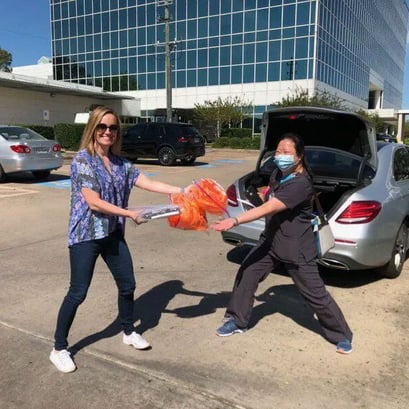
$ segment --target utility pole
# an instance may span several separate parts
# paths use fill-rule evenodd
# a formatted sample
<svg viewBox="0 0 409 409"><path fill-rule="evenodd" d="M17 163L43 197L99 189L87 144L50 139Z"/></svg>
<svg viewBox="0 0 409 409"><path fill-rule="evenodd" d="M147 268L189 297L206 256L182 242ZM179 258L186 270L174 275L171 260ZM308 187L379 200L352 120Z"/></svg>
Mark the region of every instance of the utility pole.
<svg viewBox="0 0 409 409"><path fill-rule="evenodd" d="M173 4L173 0L158 0L158 6L164 6L164 17L159 19L159 21L164 21L165 25L165 31L164 29L165 37L165 59L166 81L166 112L167 122L172 122L172 80L171 75L172 71L171 62L171 51L176 45L176 41L171 44L170 40L169 23L170 20L169 5Z"/></svg>

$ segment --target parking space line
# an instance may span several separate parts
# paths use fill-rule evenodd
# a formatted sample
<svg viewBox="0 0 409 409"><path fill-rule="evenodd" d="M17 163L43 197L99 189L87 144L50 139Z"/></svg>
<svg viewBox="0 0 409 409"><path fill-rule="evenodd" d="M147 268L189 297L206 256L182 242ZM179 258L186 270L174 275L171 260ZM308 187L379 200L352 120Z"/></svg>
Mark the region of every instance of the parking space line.
<svg viewBox="0 0 409 409"><path fill-rule="evenodd" d="M245 162L244 160L227 159L217 159L219 160L215 160L214 162L228 164L237 164Z"/></svg>
<svg viewBox="0 0 409 409"><path fill-rule="evenodd" d="M54 181L38 183L38 185L56 188L65 189L69 188L71 187L71 183L70 179L64 179L66 180Z"/></svg>
<svg viewBox="0 0 409 409"><path fill-rule="evenodd" d="M38 191L26 189L12 187L0 186L0 198L3 198L12 197L38 193Z"/></svg>

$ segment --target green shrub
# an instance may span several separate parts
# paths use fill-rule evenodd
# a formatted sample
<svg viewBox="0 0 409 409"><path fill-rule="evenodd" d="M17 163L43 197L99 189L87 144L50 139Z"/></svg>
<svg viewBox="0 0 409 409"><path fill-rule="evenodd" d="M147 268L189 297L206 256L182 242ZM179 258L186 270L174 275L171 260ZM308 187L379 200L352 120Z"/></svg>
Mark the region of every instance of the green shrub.
<svg viewBox="0 0 409 409"><path fill-rule="evenodd" d="M217 140L213 142L212 147L217 148L222 148L245 149L252 149L259 150L260 146L260 138L261 137L257 136L253 138L249 137L221 137L217 139Z"/></svg>
<svg viewBox="0 0 409 409"><path fill-rule="evenodd" d="M248 137L251 138L252 136L252 129L250 128L223 128L220 133L220 137L231 137L244 138Z"/></svg>
<svg viewBox="0 0 409 409"><path fill-rule="evenodd" d="M212 147L219 148L231 147L230 146L230 142L231 144L230 138L224 137L219 137L221 138L217 138L212 144Z"/></svg>
<svg viewBox="0 0 409 409"><path fill-rule="evenodd" d="M77 151L79 148L82 135L83 131L85 127L85 124L65 124L61 123L54 126L54 130L55 136L61 145L63 149L68 150Z"/></svg>
<svg viewBox="0 0 409 409"><path fill-rule="evenodd" d="M54 129L52 126L34 125L27 125L23 124L21 126L29 128L38 133L44 137L50 140L55 140Z"/></svg>

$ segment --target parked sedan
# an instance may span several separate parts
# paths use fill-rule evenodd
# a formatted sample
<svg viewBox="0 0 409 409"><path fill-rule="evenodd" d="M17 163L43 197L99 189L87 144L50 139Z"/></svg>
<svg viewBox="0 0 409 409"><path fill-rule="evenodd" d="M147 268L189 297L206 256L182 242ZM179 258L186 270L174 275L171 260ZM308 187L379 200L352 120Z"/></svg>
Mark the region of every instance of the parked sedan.
<svg viewBox="0 0 409 409"><path fill-rule="evenodd" d="M52 170L60 168L63 164L63 156L61 152L61 146L56 140L48 140L33 130L24 127L0 125L0 182L5 180L7 174L23 172L31 172L35 178L40 179L47 178Z"/></svg>
<svg viewBox="0 0 409 409"><path fill-rule="evenodd" d="M227 190L229 203L228 212L233 217L250 208L260 204L258 192L267 182L274 167L273 156L278 137L286 132L298 132L306 146L306 156L314 177L314 186L335 237L335 246L318 260L320 264L332 268L347 270L377 269L383 276L391 278L397 277L401 273L408 248L409 202L409 148L402 144L376 142L373 127L362 118L354 114L345 112L320 108L279 108L263 115L262 150L255 171L240 177ZM251 223L241 225L222 233L224 241L233 245L255 244L264 228L264 220L258 220Z"/></svg>
<svg viewBox="0 0 409 409"><path fill-rule="evenodd" d="M397 143L397 139L396 137L386 133L380 133L376 134L376 139L379 141L389 142L393 142Z"/></svg>

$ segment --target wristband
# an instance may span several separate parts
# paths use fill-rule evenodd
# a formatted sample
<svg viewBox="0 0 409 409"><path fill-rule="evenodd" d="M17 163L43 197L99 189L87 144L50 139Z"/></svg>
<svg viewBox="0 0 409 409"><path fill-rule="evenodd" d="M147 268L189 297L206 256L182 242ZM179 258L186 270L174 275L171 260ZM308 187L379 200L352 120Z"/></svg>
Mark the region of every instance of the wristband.
<svg viewBox="0 0 409 409"><path fill-rule="evenodd" d="M232 218L234 219L234 226L238 226L240 224L237 217Z"/></svg>
<svg viewBox="0 0 409 409"><path fill-rule="evenodd" d="M180 193L183 193L181 194L185 193L185 188L183 187L180 188Z"/></svg>

